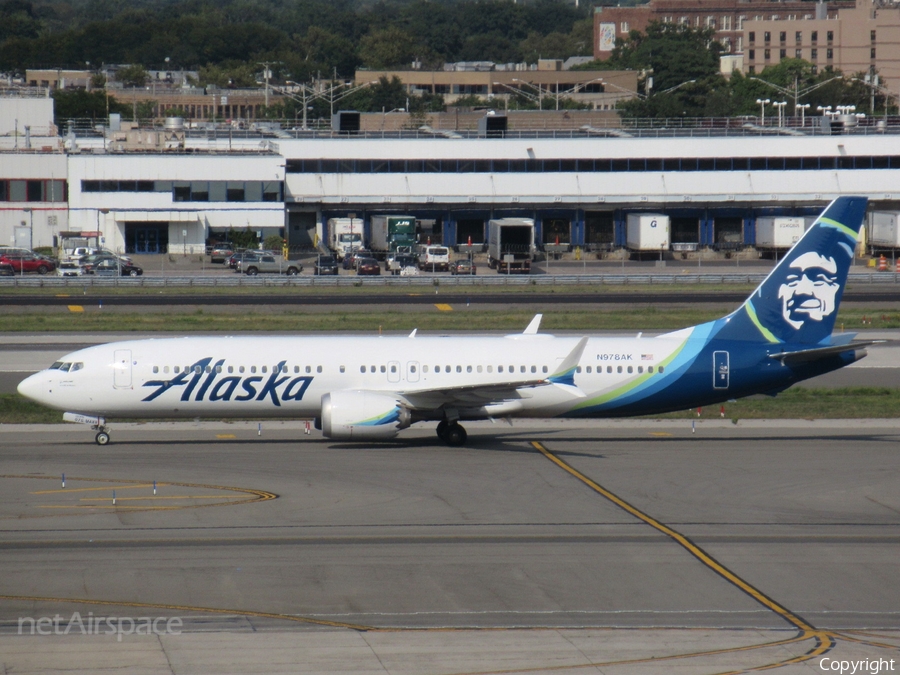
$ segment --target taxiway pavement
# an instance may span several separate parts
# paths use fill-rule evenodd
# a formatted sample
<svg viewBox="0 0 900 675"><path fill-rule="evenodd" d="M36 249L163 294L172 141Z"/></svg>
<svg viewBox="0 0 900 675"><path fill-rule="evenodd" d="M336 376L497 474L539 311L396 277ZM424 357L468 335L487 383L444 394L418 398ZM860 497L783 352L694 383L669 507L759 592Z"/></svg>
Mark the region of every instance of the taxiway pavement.
<svg viewBox="0 0 900 675"><path fill-rule="evenodd" d="M447 449L428 427L413 427L395 442L366 445L331 442L295 423L178 423L113 425L111 445L96 447L89 430L68 426L6 426L0 435L0 670L35 673L59 666L85 673L115 666L133 672L378 672L399 673L526 672L703 673L783 663L785 672L819 672L821 658L893 658L900 669L900 498L897 491L900 432L894 420L756 421L704 420L695 426L685 421L525 421L514 424L468 423L470 445ZM146 635L30 635L28 620L55 617L69 623L74 612L96 616L179 618L178 633Z"/></svg>

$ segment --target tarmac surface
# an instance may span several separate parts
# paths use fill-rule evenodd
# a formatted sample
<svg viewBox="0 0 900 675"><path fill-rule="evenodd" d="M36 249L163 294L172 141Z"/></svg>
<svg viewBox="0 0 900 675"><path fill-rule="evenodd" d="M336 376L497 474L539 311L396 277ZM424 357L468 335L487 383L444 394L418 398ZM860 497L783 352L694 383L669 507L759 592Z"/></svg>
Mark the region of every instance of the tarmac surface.
<svg viewBox="0 0 900 675"><path fill-rule="evenodd" d="M895 420L762 421L690 420L664 421L525 421L506 424L468 423L470 445L451 449L439 442L430 426L417 425L392 442L367 445L332 442L294 422L113 424L111 445L97 448L88 428L58 425L0 426L0 672L284 673L718 673L776 666L785 673L824 672L834 660L886 660L881 673L900 668L900 494L897 490L900 432Z"/></svg>

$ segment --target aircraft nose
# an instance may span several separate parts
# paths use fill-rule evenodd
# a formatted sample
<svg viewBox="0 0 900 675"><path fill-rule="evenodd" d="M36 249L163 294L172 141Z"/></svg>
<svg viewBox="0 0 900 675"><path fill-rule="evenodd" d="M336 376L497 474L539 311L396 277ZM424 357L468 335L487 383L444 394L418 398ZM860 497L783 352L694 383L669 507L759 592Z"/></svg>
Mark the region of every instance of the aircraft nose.
<svg viewBox="0 0 900 675"><path fill-rule="evenodd" d="M40 372L27 377L18 384L17 389L18 393L24 397L37 402L43 402L49 393L48 380L46 373Z"/></svg>

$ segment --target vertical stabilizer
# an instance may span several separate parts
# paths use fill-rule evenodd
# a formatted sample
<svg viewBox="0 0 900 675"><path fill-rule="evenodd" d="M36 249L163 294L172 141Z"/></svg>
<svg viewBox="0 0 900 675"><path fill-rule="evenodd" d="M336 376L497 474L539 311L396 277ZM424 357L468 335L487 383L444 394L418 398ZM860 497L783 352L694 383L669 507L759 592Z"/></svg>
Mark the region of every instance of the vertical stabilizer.
<svg viewBox="0 0 900 675"><path fill-rule="evenodd" d="M867 207L867 199L863 197L839 197L833 201L738 310L728 317L717 337L778 343L817 344L827 342L832 332L854 253L858 235Z"/></svg>

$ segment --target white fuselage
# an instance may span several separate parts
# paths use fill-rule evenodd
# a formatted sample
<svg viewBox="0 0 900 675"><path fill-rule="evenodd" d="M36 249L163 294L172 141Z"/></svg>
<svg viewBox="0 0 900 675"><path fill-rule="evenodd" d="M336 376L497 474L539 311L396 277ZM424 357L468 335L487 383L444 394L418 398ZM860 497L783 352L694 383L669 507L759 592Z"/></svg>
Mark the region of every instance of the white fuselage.
<svg viewBox="0 0 900 675"><path fill-rule="evenodd" d="M666 377L659 367L686 342L690 331L654 338L589 338L580 359L574 387L534 384L551 376L578 343L580 338L523 334L501 337L194 337L129 341L92 347L69 354L60 361L71 366L41 371L21 383L19 392L55 409L111 417L317 417L323 396L332 392L365 390L426 399L447 390L474 388L469 417L523 415L538 417L563 415L583 400L619 390L633 380ZM515 396L482 409L476 388L505 385Z"/></svg>

